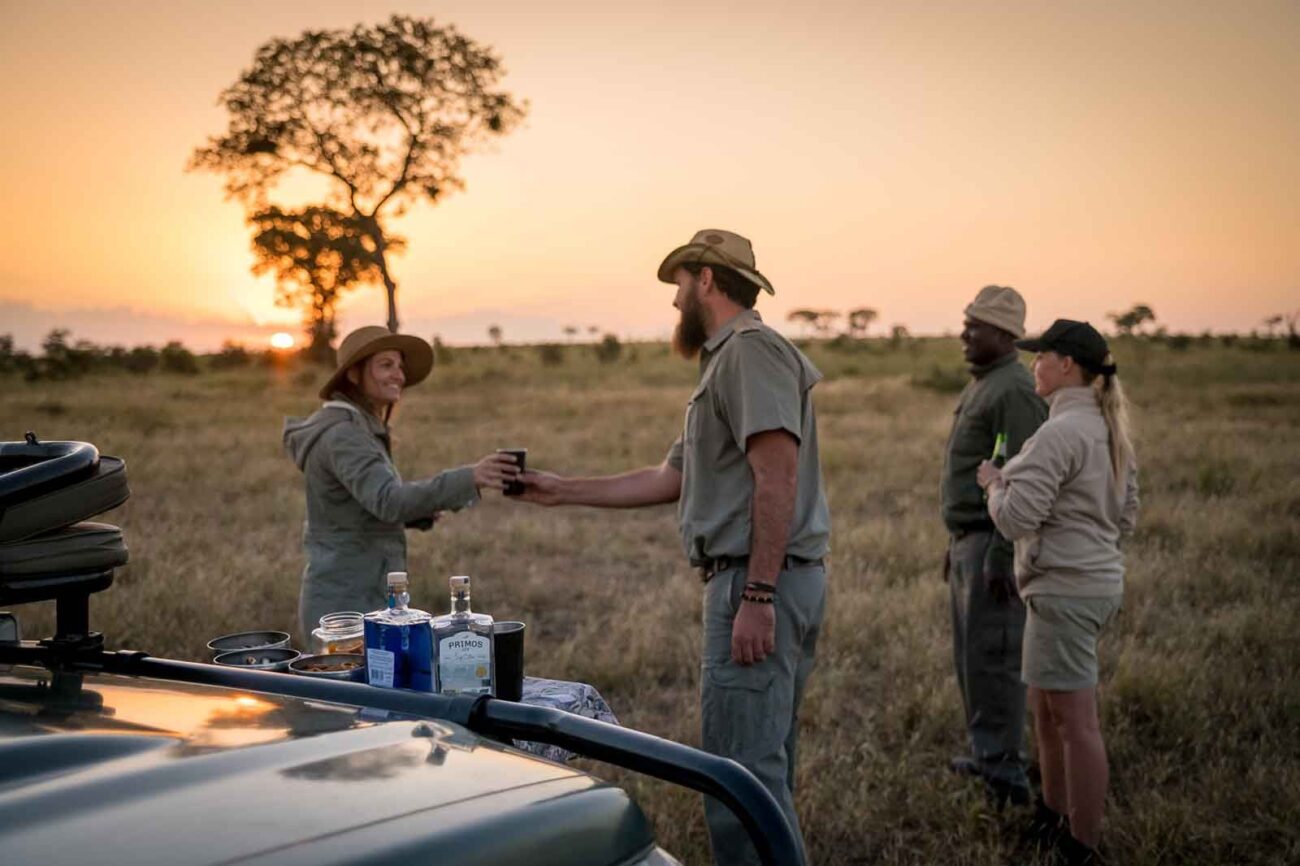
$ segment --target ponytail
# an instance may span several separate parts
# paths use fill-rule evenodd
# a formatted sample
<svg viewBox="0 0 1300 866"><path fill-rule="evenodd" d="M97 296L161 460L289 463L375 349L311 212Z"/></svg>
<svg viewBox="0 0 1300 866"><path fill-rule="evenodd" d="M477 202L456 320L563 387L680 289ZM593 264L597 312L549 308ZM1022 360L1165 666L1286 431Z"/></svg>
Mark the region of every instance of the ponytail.
<svg viewBox="0 0 1300 866"><path fill-rule="evenodd" d="M1130 424L1128 414L1128 401L1116 372L1100 372L1092 375L1090 383L1098 400L1102 414L1109 432L1109 449L1116 483L1122 482L1134 458L1134 451L1130 436ZM1108 354L1106 364L1113 371L1113 362Z"/></svg>

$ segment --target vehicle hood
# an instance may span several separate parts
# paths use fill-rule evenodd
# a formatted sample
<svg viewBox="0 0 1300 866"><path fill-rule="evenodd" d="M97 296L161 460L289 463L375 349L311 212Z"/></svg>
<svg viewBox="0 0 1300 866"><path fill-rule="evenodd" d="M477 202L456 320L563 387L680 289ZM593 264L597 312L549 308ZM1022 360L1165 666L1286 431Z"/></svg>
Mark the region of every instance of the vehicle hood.
<svg viewBox="0 0 1300 866"><path fill-rule="evenodd" d="M151 864L412 862L515 862L509 851L492 853L492 844L509 848L526 828L531 863L548 863L545 850L563 850L568 858L591 845L591 858L567 862L616 863L653 842L643 816L622 791L568 767L538 759L481 738L458 725L281 696L112 675L53 675L38 669L17 668L0 676L0 852L5 862L77 862Z"/></svg>

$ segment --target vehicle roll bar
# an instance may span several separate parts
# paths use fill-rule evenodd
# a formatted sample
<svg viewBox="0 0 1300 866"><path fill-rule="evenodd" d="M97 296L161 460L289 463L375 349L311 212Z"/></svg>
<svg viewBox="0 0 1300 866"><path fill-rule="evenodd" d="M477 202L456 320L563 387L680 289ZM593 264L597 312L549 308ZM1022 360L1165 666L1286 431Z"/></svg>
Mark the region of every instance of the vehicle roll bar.
<svg viewBox="0 0 1300 866"><path fill-rule="evenodd" d="M231 688L378 709L422 718L453 722L484 736L506 741L516 739L554 745L591 758L692 789L723 802L741 821L765 866L805 866L802 846L773 795L740 763L653 735L556 710L478 696L449 696L396 689L380 689L363 684L157 658L138 651L105 651L59 652L31 642L0 644L0 664L38 665L71 673L108 673Z"/></svg>
<svg viewBox="0 0 1300 866"><path fill-rule="evenodd" d="M28 432L24 442L0 442L0 467L5 467L0 473L0 509L35 496L72 478L93 473L99 461L99 451L90 443L71 441L39 442L34 433ZM7 468L9 464L17 464L16 468Z"/></svg>

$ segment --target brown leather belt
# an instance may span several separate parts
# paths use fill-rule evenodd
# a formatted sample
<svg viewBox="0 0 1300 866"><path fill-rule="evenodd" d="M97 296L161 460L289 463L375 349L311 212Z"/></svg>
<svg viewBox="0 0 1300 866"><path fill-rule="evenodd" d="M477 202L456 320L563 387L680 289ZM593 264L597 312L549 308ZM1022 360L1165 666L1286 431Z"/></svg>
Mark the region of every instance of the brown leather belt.
<svg viewBox="0 0 1300 866"><path fill-rule="evenodd" d="M716 574L726 571L747 566L750 557L746 555L730 557L725 556L694 563L697 567L702 581L706 583ZM782 571L808 567L824 566L824 558L810 559L791 555L787 555L782 561Z"/></svg>

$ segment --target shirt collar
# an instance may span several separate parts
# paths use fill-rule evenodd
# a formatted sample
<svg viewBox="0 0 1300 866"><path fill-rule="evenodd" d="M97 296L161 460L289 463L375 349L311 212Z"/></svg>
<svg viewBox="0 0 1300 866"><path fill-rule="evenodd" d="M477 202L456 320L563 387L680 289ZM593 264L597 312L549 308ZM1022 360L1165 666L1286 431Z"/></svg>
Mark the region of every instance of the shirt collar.
<svg viewBox="0 0 1300 866"><path fill-rule="evenodd" d="M1018 362L1019 356L1018 350L1013 350L1007 354L985 365L971 365L970 370L973 376L978 379L982 378L995 370L1005 367L1015 362Z"/></svg>
<svg viewBox="0 0 1300 866"><path fill-rule="evenodd" d="M1049 405L1049 417L1055 416L1062 412L1078 406L1091 407L1099 407L1096 394L1092 386L1072 386L1059 388L1046 398Z"/></svg>
<svg viewBox="0 0 1300 866"><path fill-rule="evenodd" d="M706 358L712 354L743 325L762 321L758 312L753 309L745 309L724 323L705 343L702 349L702 356Z"/></svg>

